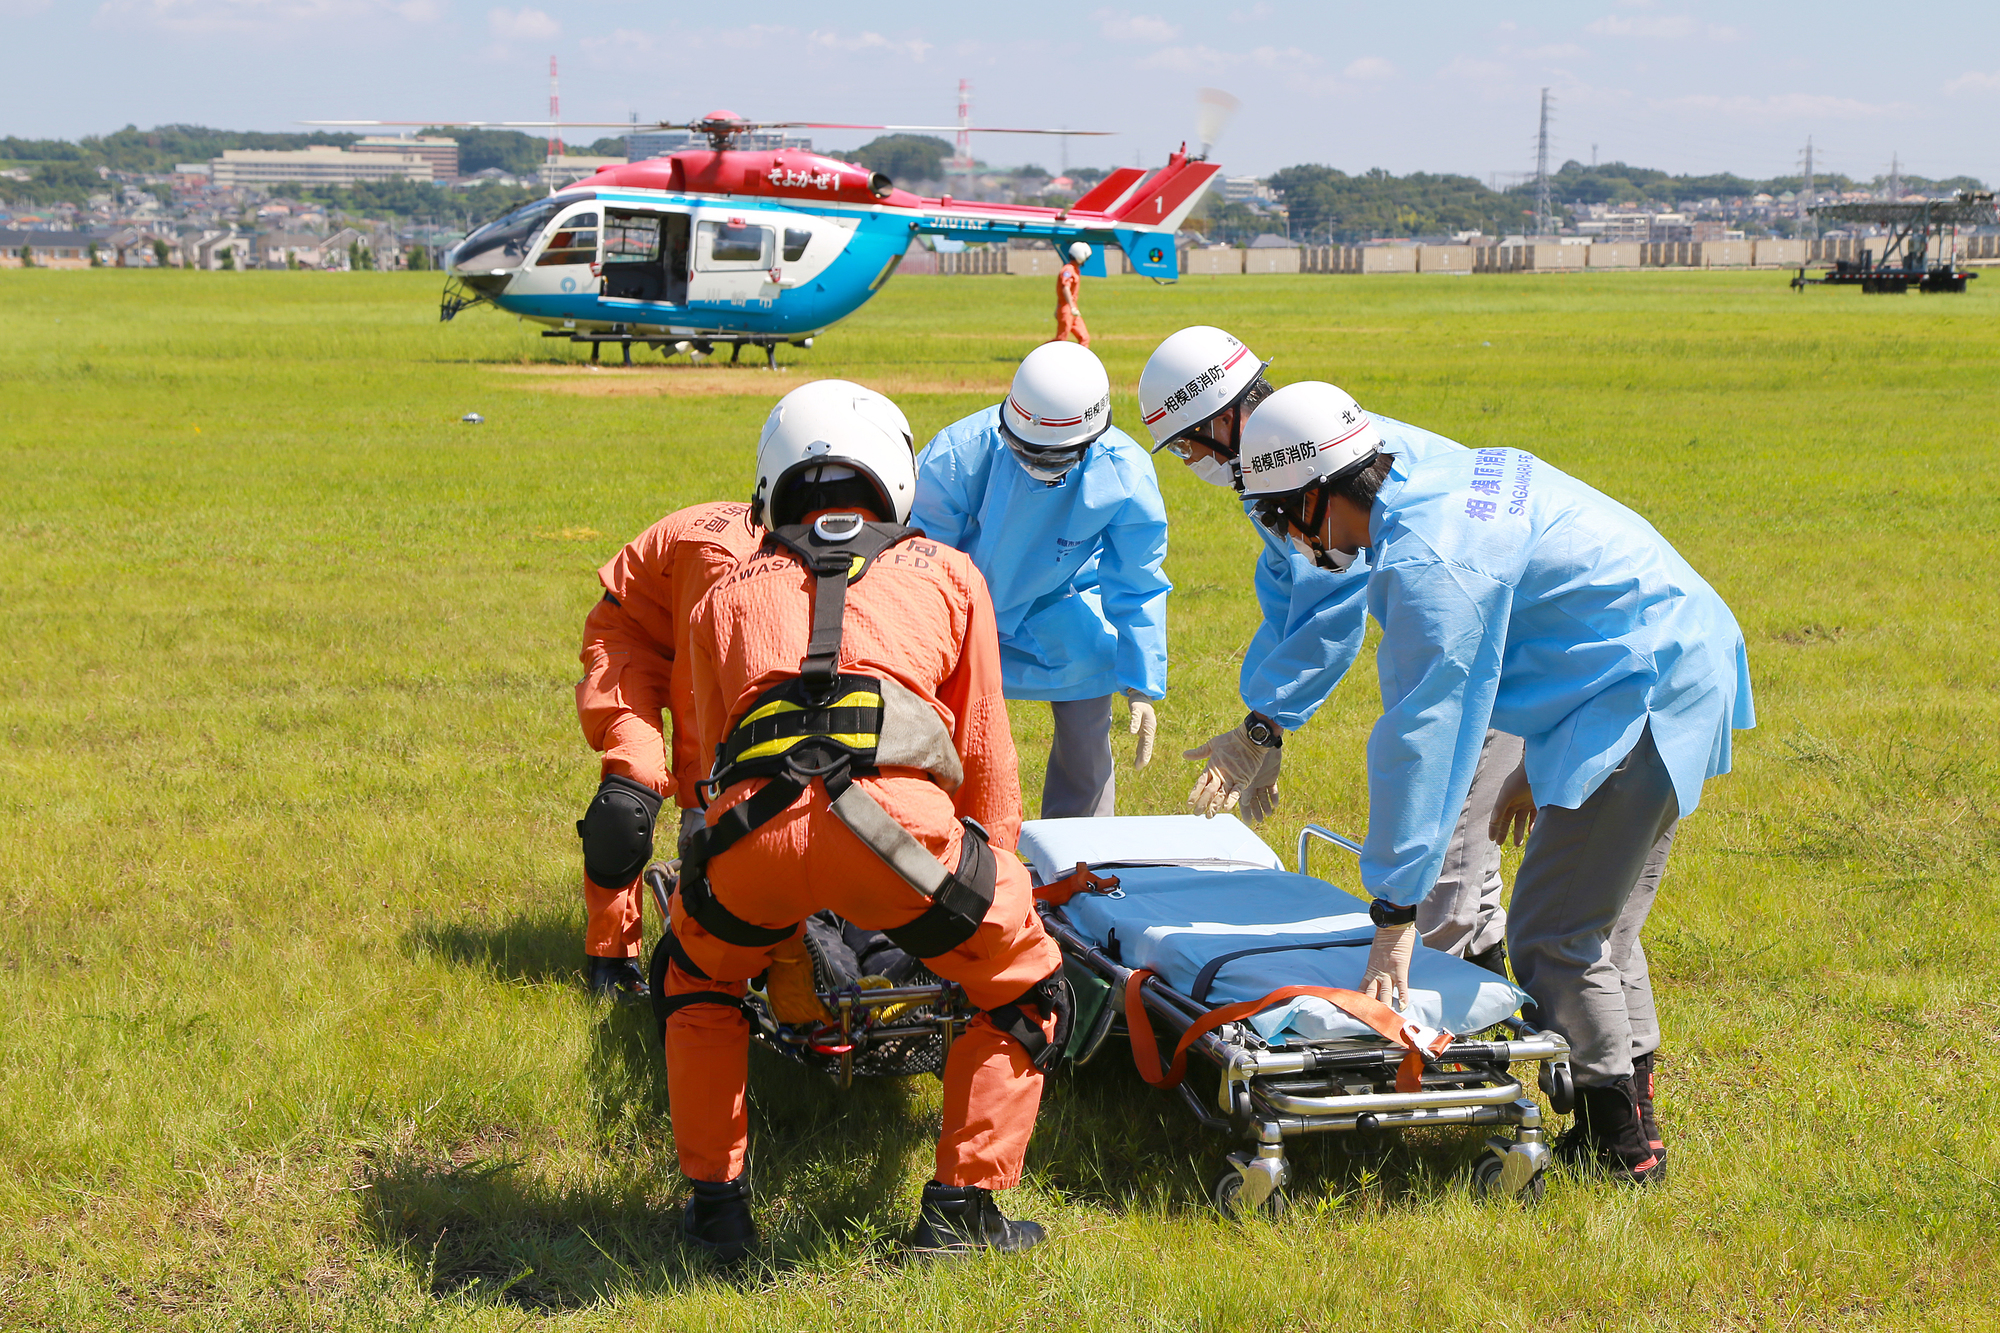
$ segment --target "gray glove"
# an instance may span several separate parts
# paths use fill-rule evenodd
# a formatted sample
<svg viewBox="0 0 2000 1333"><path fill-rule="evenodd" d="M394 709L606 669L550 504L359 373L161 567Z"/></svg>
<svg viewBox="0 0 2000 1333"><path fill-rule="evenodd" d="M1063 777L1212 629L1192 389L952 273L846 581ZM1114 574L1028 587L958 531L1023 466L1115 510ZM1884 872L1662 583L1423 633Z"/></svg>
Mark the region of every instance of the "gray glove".
<svg viewBox="0 0 2000 1333"><path fill-rule="evenodd" d="M1125 693L1129 709L1128 733L1136 737L1133 765L1135 771L1146 769L1153 757L1157 727L1157 716L1152 702L1141 692L1128 689Z"/></svg>
<svg viewBox="0 0 2000 1333"><path fill-rule="evenodd" d="M1417 939L1414 923L1400 925L1378 926L1365 967L1361 990L1363 994L1396 1008L1399 1000L1405 1005L1409 1002L1409 969Z"/></svg>
<svg viewBox="0 0 2000 1333"><path fill-rule="evenodd" d="M1250 740L1244 725L1240 725L1183 754L1187 760L1207 759L1207 766L1197 779L1189 798L1189 810L1209 818L1235 808L1242 794L1264 770L1267 755L1274 754Z"/></svg>

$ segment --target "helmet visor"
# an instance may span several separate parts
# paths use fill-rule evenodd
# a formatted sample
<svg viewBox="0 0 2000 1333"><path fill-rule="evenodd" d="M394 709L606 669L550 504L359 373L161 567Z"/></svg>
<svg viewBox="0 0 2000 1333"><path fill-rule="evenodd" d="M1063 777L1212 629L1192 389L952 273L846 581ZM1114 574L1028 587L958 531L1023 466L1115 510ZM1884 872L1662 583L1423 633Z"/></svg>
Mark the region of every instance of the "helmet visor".
<svg viewBox="0 0 2000 1333"><path fill-rule="evenodd" d="M1038 480L1052 483L1060 480L1080 462L1090 447L1109 427L1109 421L1088 439L1057 447L1038 446L1022 439L1007 425L1003 413L999 422L999 429L1009 448L1027 471Z"/></svg>

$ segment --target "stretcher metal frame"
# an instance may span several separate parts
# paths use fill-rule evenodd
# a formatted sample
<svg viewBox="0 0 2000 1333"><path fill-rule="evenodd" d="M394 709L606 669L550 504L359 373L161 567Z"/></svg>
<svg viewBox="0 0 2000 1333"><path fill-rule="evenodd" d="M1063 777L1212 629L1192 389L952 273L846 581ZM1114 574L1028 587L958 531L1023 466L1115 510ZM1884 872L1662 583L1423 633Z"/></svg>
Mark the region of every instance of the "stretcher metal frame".
<svg viewBox="0 0 2000 1333"><path fill-rule="evenodd" d="M1247 1141L1249 1149L1227 1154L1227 1164L1211 1184L1211 1198L1224 1212L1280 1211L1291 1174L1284 1147L1286 1139L1316 1133L1349 1133L1370 1137L1416 1125L1512 1126L1514 1137L1494 1133L1472 1175L1476 1193L1532 1201L1540 1198L1551 1157L1539 1107L1510 1067L1523 1061L1538 1064L1537 1081L1558 1113L1572 1110L1574 1098L1567 1041L1514 1017L1483 1035L1458 1037L1437 1056L1419 1091L1395 1092L1395 1074L1405 1048L1377 1037L1292 1042L1272 1047L1246 1023L1229 1023L1199 1036L1189 1049L1219 1074L1212 1107L1183 1081L1174 1091L1202 1125ZM1041 918L1071 964L1110 986L1110 995L1089 1029L1075 1037L1070 1057L1081 1065L1098 1054L1117 1025L1133 970L1108 956L1075 929L1062 908L1038 902ZM1157 1037L1172 1045L1208 1012L1206 1007L1150 975L1138 990ZM1317 839L1360 853L1360 845L1319 825L1307 825L1299 839L1297 873L1308 874L1310 845Z"/></svg>

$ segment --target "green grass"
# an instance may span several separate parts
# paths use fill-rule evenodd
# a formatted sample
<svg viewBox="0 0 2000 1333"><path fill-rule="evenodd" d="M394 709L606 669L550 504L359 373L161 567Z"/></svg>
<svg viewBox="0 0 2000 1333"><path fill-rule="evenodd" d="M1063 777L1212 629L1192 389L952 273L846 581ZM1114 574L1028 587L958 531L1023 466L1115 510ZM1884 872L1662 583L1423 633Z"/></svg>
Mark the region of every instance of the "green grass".
<svg viewBox="0 0 2000 1333"><path fill-rule="evenodd" d="M760 1057L751 1087L767 1267L737 1283L689 1267L674 1239L679 1197L658 1060L639 1016L590 1008L576 984L581 928L573 822L596 779L572 716L573 657L597 562L668 508L743 492L767 394L569 396L504 366L579 357L488 311L438 326L428 275L0 273L0 812L0 1327L515 1328L545 1317L584 1328L1959 1327L1993 1322L2000 1160L1994 1117L2000 797L1994 441L2000 290L1945 298L1786 291L1781 273L1089 282L1083 300L1116 383L1129 387L1158 337L1198 320L1238 331L1287 379L1330 377L1371 406L1472 443L1526 446L1646 513L1732 603L1748 637L1761 721L1684 830L1648 938L1667 1028L1660 1087L1675 1177L1644 1195L1563 1175L1538 1211L1476 1205L1463 1186L1477 1137L1440 1130L1370 1161L1305 1144L1290 1218L1239 1228L1207 1212L1203 1184L1227 1145L1136 1080L1118 1053L1052 1081L1016 1209L1051 1224L1055 1242L1020 1261L905 1269L892 1256L928 1169L936 1084L879 1084L845 1095ZM1233 722L1255 538L1227 498L1173 469L1162 478L1173 519L1172 694L1161 710L1163 758L1121 793L1126 813L1178 810L1193 770L1171 752ZM770 393L817 373L920 386L997 384L1049 327L1046 281L905 277L811 352L792 352ZM1307 818L1355 830L1366 821L1362 745L1377 705L1366 659L1288 754L1277 847ZM904 394L921 435L991 400L962 390ZM1030 809L1037 798L1047 710L1016 710Z"/></svg>

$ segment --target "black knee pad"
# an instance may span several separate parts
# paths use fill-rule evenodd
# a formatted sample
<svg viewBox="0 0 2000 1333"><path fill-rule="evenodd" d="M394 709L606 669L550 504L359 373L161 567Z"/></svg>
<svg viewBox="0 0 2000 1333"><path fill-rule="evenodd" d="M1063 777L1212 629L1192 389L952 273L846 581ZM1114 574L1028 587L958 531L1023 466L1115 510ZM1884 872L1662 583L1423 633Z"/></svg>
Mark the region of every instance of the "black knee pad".
<svg viewBox="0 0 2000 1333"><path fill-rule="evenodd" d="M641 873L653 853L654 824L663 799L647 786L616 775L606 777L576 827L583 844L585 870L590 879L600 887L615 888L631 882Z"/></svg>

